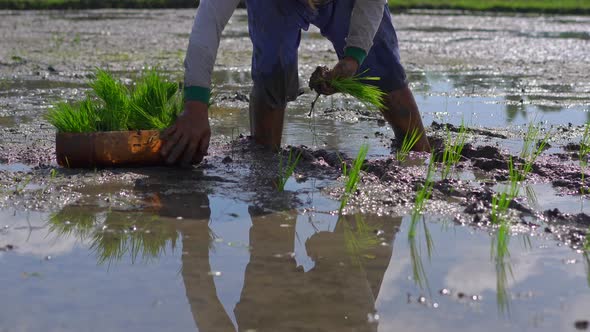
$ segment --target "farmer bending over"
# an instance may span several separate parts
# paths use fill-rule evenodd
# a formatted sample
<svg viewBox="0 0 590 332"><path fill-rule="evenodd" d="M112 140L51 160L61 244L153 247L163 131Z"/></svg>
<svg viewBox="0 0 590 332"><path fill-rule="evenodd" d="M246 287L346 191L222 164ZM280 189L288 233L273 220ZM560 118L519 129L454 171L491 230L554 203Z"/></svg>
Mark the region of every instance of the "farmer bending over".
<svg viewBox="0 0 590 332"><path fill-rule="evenodd" d="M339 61L328 73L329 77L350 77L358 73L382 78L374 83L386 93L385 101L386 109L381 110L385 118L393 128L399 140L416 129L423 135L413 149L420 151L429 151L430 147L425 135L418 108L407 82L406 74L400 62L397 36L385 0L246 0L250 35L253 45L252 70L253 88L251 92L249 112L251 133L257 143L274 148L280 146L286 104L297 97L299 88L298 69L298 49L302 29L307 30L310 24L317 26L323 35L331 41L336 51ZM185 109L174 124L163 133L164 144L162 152L168 163L189 164L193 161L201 161L208 149L211 133L208 116L211 77L222 32L240 0L201 0L192 30L185 62ZM324 86L322 93L329 94L334 92L330 86Z"/></svg>

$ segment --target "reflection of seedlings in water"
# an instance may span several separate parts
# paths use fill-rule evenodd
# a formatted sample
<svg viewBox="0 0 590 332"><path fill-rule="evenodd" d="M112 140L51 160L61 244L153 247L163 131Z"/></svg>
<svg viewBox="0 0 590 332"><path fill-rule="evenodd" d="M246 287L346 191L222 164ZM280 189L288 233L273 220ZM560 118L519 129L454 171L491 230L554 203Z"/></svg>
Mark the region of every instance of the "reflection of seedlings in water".
<svg viewBox="0 0 590 332"><path fill-rule="evenodd" d="M99 231L94 234L91 249L95 250L98 257L99 264L121 260L125 254L129 254L131 258L131 262L134 264L139 256L144 261L156 258L164 254L168 243L174 251L178 235L175 229L168 223L160 221L154 216L146 220L147 215L140 215L136 218L132 219L122 218L114 213L110 213L105 220L106 229ZM134 224L141 225L138 227ZM123 223L120 219L124 219Z"/></svg>
<svg viewBox="0 0 590 332"><path fill-rule="evenodd" d="M524 185L525 192L527 199L528 202L531 206L539 208L538 207L538 199L535 190L530 185L526 185L525 187Z"/></svg>
<svg viewBox="0 0 590 332"><path fill-rule="evenodd" d="M102 70L97 71L96 77L90 84L92 90L84 100L75 104L59 103L47 113L46 119L61 132L76 133L106 131L164 129L170 126L183 109L183 100L176 83L166 81L156 69L145 71L133 90L131 91L119 81L115 80L111 74Z"/></svg>
<svg viewBox="0 0 590 332"><path fill-rule="evenodd" d="M434 171L434 155L432 153L428 167L424 184L416 194L415 202L411 217L411 224L409 229L408 236L414 281L418 284L420 288L428 288L430 293L429 284L422 260L421 251L416 242L417 238L417 230L419 221L422 221L425 241L429 260L431 259L434 246L431 234L428 228L427 223L423 214L425 204L431 196L433 188L433 183L432 179Z"/></svg>
<svg viewBox="0 0 590 332"><path fill-rule="evenodd" d="M582 194L586 194L587 190L585 184L585 172L588 165L588 154L590 154L590 123L586 123L585 126L584 133L580 142L579 155L579 163L581 171L581 188L580 190Z"/></svg>
<svg viewBox="0 0 590 332"><path fill-rule="evenodd" d="M587 283L590 288L590 249L586 249L586 250L583 256L584 258L585 267L587 279Z"/></svg>
<svg viewBox="0 0 590 332"><path fill-rule="evenodd" d="M429 284L422 258L422 246L418 246L417 241L417 228L418 218L422 221L424 236L428 258L430 261L434 248L434 243L430 232L428 228L426 220L424 216L420 218L413 215L412 218L412 223L408 237L410 250L410 256L412 265L413 279L416 284L422 289L427 288L430 294L430 290Z"/></svg>
<svg viewBox="0 0 590 332"><path fill-rule="evenodd" d="M23 178L19 178L15 179L16 184L15 187L14 194L18 195L22 195L24 192L24 191L28 185L32 180L32 175L30 175L28 176Z"/></svg>
<svg viewBox="0 0 590 332"><path fill-rule="evenodd" d="M369 145L363 144L360 148L358 153L349 172L348 171L345 163L342 164L343 170L343 175L347 177L347 180L344 193L341 199L341 205L340 203L339 214L346 206L351 196L356 190L359 181L361 176L360 172L366 157L369 149Z"/></svg>
<svg viewBox="0 0 590 332"><path fill-rule="evenodd" d="M343 221L345 246L346 250L354 263L360 265L360 258L363 257L370 259L376 258L366 252L378 246L380 242L377 233L378 227L371 226L366 223L360 214L356 214L355 217L355 225L354 229L344 218L339 219L341 223Z"/></svg>
<svg viewBox="0 0 590 332"><path fill-rule="evenodd" d="M405 134L401 146L397 152L396 157L399 162L404 162L412 149L417 143L421 139L422 133L418 128L414 128L411 132Z"/></svg>
<svg viewBox="0 0 590 332"><path fill-rule="evenodd" d="M451 173L451 169L455 167L460 160L462 156L461 154L465 145L468 133L467 129L462 122L457 135L454 140L452 139L451 132L447 126L445 126L446 136L447 136L444 145L444 149L442 159L442 164L441 177L444 181Z"/></svg>
<svg viewBox="0 0 590 332"><path fill-rule="evenodd" d="M282 150L279 154L279 178L276 185L279 192L283 192L287 181L293 174L296 167L299 162L302 155L302 151L299 151L293 159L293 149L290 149L288 159L285 164L283 157L283 153Z"/></svg>
<svg viewBox="0 0 590 332"><path fill-rule="evenodd" d="M83 240L90 238L95 230L97 223L97 218L95 214L76 207L66 207L59 212L52 214L49 219L50 227L50 232L59 234L59 235L68 237L74 235Z"/></svg>
<svg viewBox="0 0 590 332"><path fill-rule="evenodd" d="M83 240L91 240L90 248L96 253L99 264L111 263L121 260L126 255L130 256L133 265L139 257L145 262L157 258L165 253L166 248L169 244L174 251L178 235L172 224L160 220L155 216L139 213L132 217L127 213L111 211L107 212L104 222L100 222L98 215L81 207L67 207L60 212L52 215L49 221L51 225L50 230L60 235L69 236L74 235Z"/></svg>
<svg viewBox="0 0 590 332"><path fill-rule="evenodd" d="M509 312L508 282L508 272L513 277L512 269L508 259L510 255L509 251L510 229L510 225L504 221L499 227L495 238L492 242L492 255L495 261L497 288L497 302L500 312Z"/></svg>

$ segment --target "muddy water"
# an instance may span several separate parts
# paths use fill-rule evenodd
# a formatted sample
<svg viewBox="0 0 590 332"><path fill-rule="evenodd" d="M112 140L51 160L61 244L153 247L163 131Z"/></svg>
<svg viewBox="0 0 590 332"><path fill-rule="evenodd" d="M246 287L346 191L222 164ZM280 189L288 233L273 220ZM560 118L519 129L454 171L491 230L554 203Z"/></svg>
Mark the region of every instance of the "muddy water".
<svg viewBox="0 0 590 332"><path fill-rule="evenodd" d="M211 114L214 136L209 158L199 169L63 170L53 162L53 132L41 115L57 100L83 97L87 77L95 66L110 68L130 83L142 66L157 65L179 81L182 76L181 62L194 11L0 12L0 231L0 281L4 287L0 304L0 331L161 331L276 331L309 330L325 331L460 330L585 330L590 318L590 270L588 257L581 248L588 223L588 201L575 190L580 186L577 155L562 148L568 143L579 143L582 124L588 120L590 93L588 32L590 21L587 17L469 15L452 12L414 12L395 16L404 61L426 123L466 123L473 131L468 140L473 146L498 146L502 155L518 154L527 122L543 122L552 132L549 148L540 159L516 206L508 257L500 260L495 253L496 229L488 224L489 190L501 191L506 170L477 166L494 154L479 154L473 147L452 181L438 181L423 219L413 221L408 217L416 191L424 177L426 156L413 156L402 166L390 159L392 131L375 113L342 96L321 98L311 118L307 114L314 95L307 91L290 105L286 121L284 143L309 147L300 166L282 194L275 190L278 158L251 145L244 136L248 134L249 59L251 54L244 11L236 14L225 31L213 80L218 93ZM363 142L371 146L366 174L344 217L336 214L343 185L339 158L353 157ZM303 34L300 52L300 75L304 82L317 64L330 64L335 60L329 44L313 29ZM435 124L427 129L433 138L445 135ZM546 212L557 207L560 214Z"/></svg>

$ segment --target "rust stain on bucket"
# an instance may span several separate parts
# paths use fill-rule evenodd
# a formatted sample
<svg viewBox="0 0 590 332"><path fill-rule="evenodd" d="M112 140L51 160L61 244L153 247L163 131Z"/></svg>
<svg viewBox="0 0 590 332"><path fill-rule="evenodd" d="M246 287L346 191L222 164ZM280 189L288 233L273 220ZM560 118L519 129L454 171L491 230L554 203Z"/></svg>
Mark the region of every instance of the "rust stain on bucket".
<svg viewBox="0 0 590 332"><path fill-rule="evenodd" d="M161 165L165 162L159 153L162 143L157 130L143 130L138 131L99 132L93 133L58 133L56 137L56 154L58 164L64 167L73 168L106 167L131 166L152 166Z"/></svg>

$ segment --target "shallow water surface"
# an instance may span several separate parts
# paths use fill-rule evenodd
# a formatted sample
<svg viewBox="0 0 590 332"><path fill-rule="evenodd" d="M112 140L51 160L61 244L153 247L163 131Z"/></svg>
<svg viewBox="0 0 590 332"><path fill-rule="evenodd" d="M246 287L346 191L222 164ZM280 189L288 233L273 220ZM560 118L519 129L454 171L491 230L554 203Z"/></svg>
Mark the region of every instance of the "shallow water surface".
<svg viewBox="0 0 590 332"><path fill-rule="evenodd" d="M235 330L286 331L306 329L332 331L349 329L389 331L397 329L432 331L490 329L500 326L512 332L532 328L546 331L573 330L575 321L586 319L590 298L588 291L588 258L548 239L541 233L515 235L511 241L509 259L500 264L489 255L494 237L468 227L442 222L420 222L417 236L411 240L408 236L411 219L360 215L343 217L286 210L272 213L261 213L259 208L203 193L180 198L172 196L162 199L161 209L152 213L93 210L71 206L53 214L5 211L1 215L0 248L11 247L0 252L4 272L0 276L6 301L0 312L0 318L7 330L98 330L158 331L164 329L179 331L225 331ZM184 213L182 220L174 215Z"/></svg>

